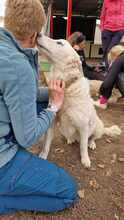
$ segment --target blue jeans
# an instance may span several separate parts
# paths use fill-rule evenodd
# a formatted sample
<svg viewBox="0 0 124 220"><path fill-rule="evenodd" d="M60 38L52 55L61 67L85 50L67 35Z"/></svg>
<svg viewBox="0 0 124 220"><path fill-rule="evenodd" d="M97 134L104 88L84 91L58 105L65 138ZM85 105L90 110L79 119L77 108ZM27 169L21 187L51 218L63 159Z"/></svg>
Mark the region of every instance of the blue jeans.
<svg viewBox="0 0 124 220"><path fill-rule="evenodd" d="M46 160L41 159L34 155L20 148L16 155L10 162L0 169L0 214L2 214L20 210L28 210L48 212L52 212L62 210L68 207L75 201L77 193L76 192L76 185L74 181L70 175L65 171L54 164L49 162Z"/></svg>
<svg viewBox="0 0 124 220"><path fill-rule="evenodd" d="M14 158L4 166L0 170L0 214L2 214L22 210L27 210L48 212L52 212L62 210L70 206L76 200L77 194L77 190L75 181L73 179L65 170L46 160L44 160L20 147ZM38 108L38 112L41 111L41 104Z"/></svg>

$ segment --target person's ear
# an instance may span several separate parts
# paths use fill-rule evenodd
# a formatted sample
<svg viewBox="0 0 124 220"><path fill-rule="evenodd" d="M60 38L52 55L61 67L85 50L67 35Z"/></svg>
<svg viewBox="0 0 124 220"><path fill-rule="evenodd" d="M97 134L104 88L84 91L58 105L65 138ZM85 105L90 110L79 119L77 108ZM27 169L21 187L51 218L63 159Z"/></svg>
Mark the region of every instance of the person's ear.
<svg viewBox="0 0 124 220"><path fill-rule="evenodd" d="M30 43L31 47L35 47L36 46L37 38L37 32L34 32L30 37Z"/></svg>

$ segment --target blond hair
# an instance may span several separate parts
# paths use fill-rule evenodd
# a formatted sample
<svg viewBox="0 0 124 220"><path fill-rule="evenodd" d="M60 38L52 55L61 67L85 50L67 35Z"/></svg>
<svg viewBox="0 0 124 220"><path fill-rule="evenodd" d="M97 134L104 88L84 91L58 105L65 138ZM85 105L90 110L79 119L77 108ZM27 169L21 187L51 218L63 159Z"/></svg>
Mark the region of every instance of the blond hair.
<svg viewBox="0 0 124 220"><path fill-rule="evenodd" d="M38 0L7 0L6 3L5 11L4 24L5 28L9 30L16 38L20 40L24 40L30 35L36 32L39 34L45 21L45 15L43 7L40 1Z"/></svg>
<svg viewBox="0 0 124 220"><path fill-rule="evenodd" d="M124 46L120 45L115 45L117 46L112 47L108 54L108 62L110 63L114 61L118 56L124 52Z"/></svg>

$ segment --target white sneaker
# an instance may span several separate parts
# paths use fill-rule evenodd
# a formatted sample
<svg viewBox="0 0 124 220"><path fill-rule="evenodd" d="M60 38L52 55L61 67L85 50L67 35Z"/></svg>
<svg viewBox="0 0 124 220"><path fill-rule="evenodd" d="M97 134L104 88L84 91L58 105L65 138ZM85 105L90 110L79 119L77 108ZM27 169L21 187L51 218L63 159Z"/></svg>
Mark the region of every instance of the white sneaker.
<svg viewBox="0 0 124 220"><path fill-rule="evenodd" d="M93 104L98 107L105 110L105 108L106 110L108 106L107 103L101 104L99 100L95 101L94 100Z"/></svg>

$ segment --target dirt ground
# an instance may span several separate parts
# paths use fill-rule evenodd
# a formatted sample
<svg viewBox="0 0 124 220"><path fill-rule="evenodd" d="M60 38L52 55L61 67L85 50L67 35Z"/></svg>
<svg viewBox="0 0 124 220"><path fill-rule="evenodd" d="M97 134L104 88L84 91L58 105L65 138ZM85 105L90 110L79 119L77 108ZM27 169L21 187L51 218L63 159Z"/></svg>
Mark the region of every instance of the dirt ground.
<svg viewBox="0 0 124 220"><path fill-rule="evenodd" d="M77 143L68 146L65 140L60 134L57 130L56 137L53 142L51 151L49 156L49 160L54 162L69 171L75 178L77 182L80 191L81 197L73 207L62 212L57 213L53 214L48 214L28 212L20 212L12 215L4 216L0 216L0 220L23 220L21 219L30 220L124 220L124 137L123 139L124 131L124 101L109 106L108 110L97 110L99 115L105 123L107 125L111 125L115 124L119 125L122 130L122 134L117 138L112 138L104 136L102 139L97 141L97 147L95 151L89 150L89 152L92 163L91 169L85 169L81 164L80 159L79 148L79 144ZM37 147L37 153L41 144L40 142L39 142L36 147Z"/></svg>

